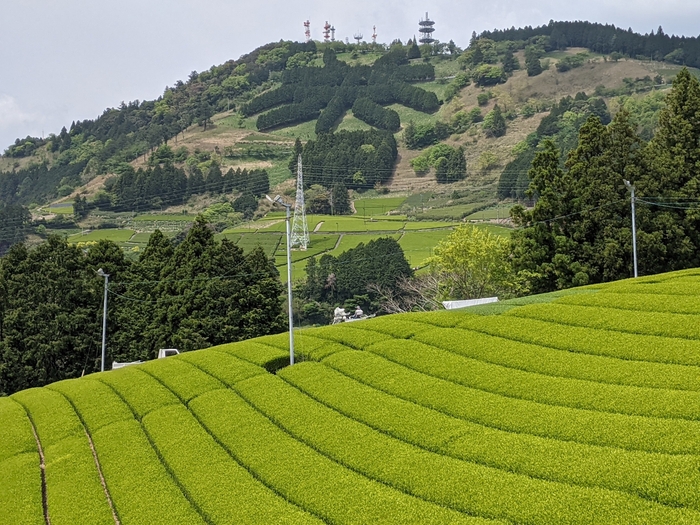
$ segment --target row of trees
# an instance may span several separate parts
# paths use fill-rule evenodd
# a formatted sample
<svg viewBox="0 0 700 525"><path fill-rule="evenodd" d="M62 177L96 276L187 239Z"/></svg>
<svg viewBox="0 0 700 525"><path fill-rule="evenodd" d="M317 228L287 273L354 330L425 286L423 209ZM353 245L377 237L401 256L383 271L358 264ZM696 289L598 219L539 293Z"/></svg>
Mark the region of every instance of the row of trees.
<svg viewBox="0 0 700 525"><path fill-rule="evenodd" d="M225 175L215 163L205 175L195 166L188 177L184 170L167 162L152 168L134 170L129 165L110 186L108 201L97 201L93 204L105 208L112 208L116 210L146 210L185 202L191 196L205 193L218 194L225 194L236 191L259 197L269 192L269 177L266 170L258 169L251 170L230 168Z"/></svg>
<svg viewBox="0 0 700 525"><path fill-rule="evenodd" d="M240 248L226 240L215 242L213 233L204 220L198 217L183 242L176 246L158 231L154 233L138 261L130 263L117 245L109 241L101 241L83 250L56 236L50 236L47 242L31 249L17 243L0 261L0 375L0 395L96 371L100 365L103 279L95 273L99 267L110 275L110 289L107 340L107 362L153 359L159 348L173 347L183 350L191 350L283 331L286 325L280 297L283 291L277 270L260 248L244 255Z"/></svg>
<svg viewBox="0 0 700 525"><path fill-rule="evenodd" d="M357 98L352 107L353 116L375 127L393 132L399 131L400 126L400 119L398 113L394 110L385 108L367 98Z"/></svg>
<svg viewBox="0 0 700 525"><path fill-rule="evenodd" d="M688 37L668 36L660 26L657 31L643 35L633 32L631 28L625 30L611 25L581 21L569 22L558 22L550 21L549 24L533 28L529 26L517 29L496 30L483 32L479 37L499 41L516 41L522 43L536 41L542 37L548 37L544 42L549 49L563 49L567 47L584 47L598 53L610 54L616 52L632 57L642 57L655 60L665 60L694 67L700 67L700 39L696 37Z"/></svg>
<svg viewBox="0 0 700 525"><path fill-rule="evenodd" d="M377 289L395 290L401 280L412 276L412 271L401 248L396 240L387 237L373 240L366 244L360 243L356 248L346 251L338 256L324 255L318 259L311 257L306 267L306 279L298 289L299 296L306 303L302 309L302 315L312 322L319 321L311 316L320 312L330 312L334 306L343 305L347 307L360 306L367 310L376 311L379 307Z"/></svg>

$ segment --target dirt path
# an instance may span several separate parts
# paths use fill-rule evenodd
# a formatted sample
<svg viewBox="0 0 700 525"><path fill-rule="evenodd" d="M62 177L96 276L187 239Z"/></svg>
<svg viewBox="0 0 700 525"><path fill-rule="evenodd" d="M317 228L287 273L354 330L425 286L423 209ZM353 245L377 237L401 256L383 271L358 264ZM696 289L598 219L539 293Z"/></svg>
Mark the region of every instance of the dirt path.
<svg viewBox="0 0 700 525"><path fill-rule="evenodd" d="M318 232L323 225L324 223L324 221L320 221L316 226L313 231L314 233Z"/></svg>

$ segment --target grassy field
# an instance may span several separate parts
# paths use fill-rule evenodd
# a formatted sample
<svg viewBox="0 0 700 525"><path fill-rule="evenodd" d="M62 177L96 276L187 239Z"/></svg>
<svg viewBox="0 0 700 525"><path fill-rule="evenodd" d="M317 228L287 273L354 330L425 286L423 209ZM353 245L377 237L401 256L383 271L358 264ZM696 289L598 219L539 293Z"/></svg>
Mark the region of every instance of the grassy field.
<svg viewBox="0 0 700 525"><path fill-rule="evenodd" d="M296 333L297 364L268 373L288 359L288 334L264 337L53 384L0 399L0 502L0 523L133 523L445 524L589 524L593 523L700 524L700 270L690 270L514 300L463 310L397 315L337 326L301 330Z"/></svg>

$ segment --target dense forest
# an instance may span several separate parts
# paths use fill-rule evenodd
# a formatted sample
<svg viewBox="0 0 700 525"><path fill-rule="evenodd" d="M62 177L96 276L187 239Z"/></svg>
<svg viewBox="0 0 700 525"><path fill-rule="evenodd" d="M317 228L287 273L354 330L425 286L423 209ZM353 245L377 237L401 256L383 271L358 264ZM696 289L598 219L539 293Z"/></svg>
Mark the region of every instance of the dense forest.
<svg viewBox="0 0 700 525"><path fill-rule="evenodd" d="M177 246L159 232L154 233L137 262L130 262L119 247L110 241L101 241L85 249L70 245L58 235L49 236L48 241L32 249L17 243L0 261L0 396L16 391L99 370L103 282L95 271L101 267L110 277L107 335L108 362L153 359L159 348L175 347L186 351L283 331L286 325L280 297L283 291L277 270L260 248L243 255L241 248L226 240L215 242L213 230L199 217L184 240Z"/></svg>
<svg viewBox="0 0 700 525"><path fill-rule="evenodd" d="M352 189L368 189L385 182L391 177L398 152L396 141L392 133L385 131L372 130L368 131L344 131L319 135L317 139L308 141L301 152L304 167L304 181L307 187L315 184L330 188L337 183L343 183L345 187Z"/></svg>

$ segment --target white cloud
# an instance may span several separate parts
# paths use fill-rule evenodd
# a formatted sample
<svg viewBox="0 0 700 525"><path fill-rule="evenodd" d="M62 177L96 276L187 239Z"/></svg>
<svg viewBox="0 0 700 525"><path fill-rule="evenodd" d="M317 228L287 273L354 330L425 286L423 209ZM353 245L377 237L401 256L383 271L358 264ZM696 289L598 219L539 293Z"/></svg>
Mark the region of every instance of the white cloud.
<svg viewBox="0 0 700 525"><path fill-rule="evenodd" d="M0 130L4 131L21 127L28 128L40 123L41 117L37 114L25 111L20 106L14 97L6 94L0 93Z"/></svg>

